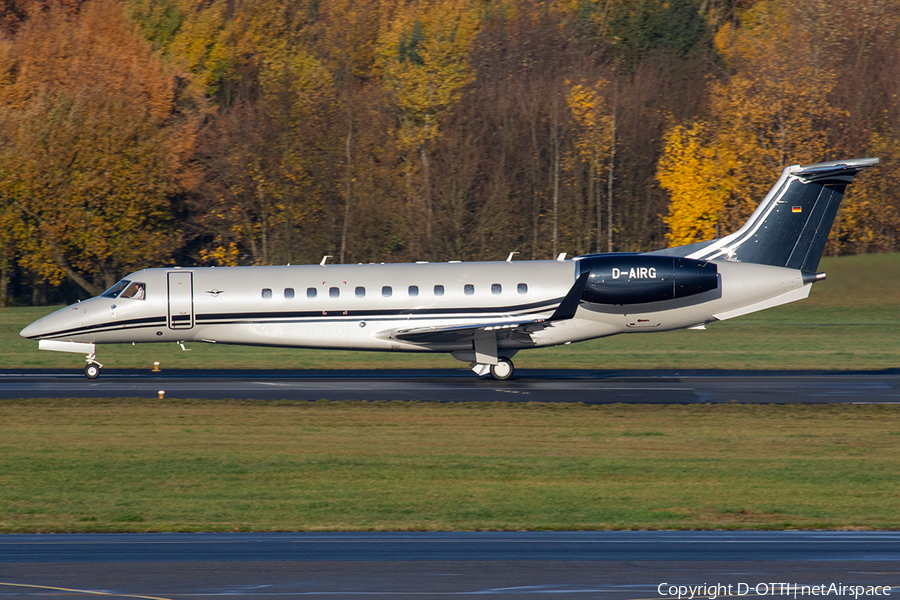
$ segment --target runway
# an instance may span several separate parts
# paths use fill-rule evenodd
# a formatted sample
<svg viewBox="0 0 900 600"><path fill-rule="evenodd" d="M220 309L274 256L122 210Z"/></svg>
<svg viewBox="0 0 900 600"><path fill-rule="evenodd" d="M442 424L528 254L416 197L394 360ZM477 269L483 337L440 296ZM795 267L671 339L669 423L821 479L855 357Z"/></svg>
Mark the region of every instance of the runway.
<svg viewBox="0 0 900 600"><path fill-rule="evenodd" d="M481 379L466 370L270 370L264 371L170 370L155 374L148 371L106 369L98 380L87 380L79 370L0 370L0 399L57 397L133 397L156 398L161 390L167 398L290 400L466 402L581 402L591 404L622 403L892 403L900 403L900 369L849 372L839 371L591 370L518 370L515 378L505 382Z"/></svg>
<svg viewBox="0 0 900 600"><path fill-rule="evenodd" d="M890 532L511 532L397 533L106 534L8 535L0 537L0 595L14 598L92 592L114 597L179 598L203 596L356 598L374 596L390 598L439 598L482 595L504 599L549 596L621 599L677 597L678 586L708 586L722 585L716 596L793 597L786 585L864 586L900 594L900 533ZM811 598L825 594L798 593L796 597ZM829 595L852 599L852 592Z"/></svg>

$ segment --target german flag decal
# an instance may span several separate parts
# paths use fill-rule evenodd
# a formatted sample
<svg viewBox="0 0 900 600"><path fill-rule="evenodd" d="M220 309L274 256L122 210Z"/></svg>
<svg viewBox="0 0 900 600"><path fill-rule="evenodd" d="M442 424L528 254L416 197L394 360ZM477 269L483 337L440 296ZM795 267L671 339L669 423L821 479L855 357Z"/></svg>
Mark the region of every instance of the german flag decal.
<svg viewBox="0 0 900 600"><path fill-rule="evenodd" d="M802 207L798 206L793 206L792 209L792 213L801 213L802 211Z"/></svg>

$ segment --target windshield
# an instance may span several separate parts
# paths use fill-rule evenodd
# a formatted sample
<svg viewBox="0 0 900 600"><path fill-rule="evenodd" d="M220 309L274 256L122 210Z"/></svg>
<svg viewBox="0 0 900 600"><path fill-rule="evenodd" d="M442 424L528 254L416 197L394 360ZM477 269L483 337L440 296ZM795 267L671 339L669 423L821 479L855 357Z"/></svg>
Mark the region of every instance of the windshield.
<svg viewBox="0 0 900 600"><path fill-rule="evenodd" d="M130 282L129 280L121 280L118 282L102 294L101 293L101 297L117 298L122 291L127 287Z"/></svg>
<svg viewBox="0 0 900 600"><path fill-rule="evenodd" d="M120 298L129 298L139 300L145 300L145 284L138 282L132 282L125 291L121 293Z"/></svg>

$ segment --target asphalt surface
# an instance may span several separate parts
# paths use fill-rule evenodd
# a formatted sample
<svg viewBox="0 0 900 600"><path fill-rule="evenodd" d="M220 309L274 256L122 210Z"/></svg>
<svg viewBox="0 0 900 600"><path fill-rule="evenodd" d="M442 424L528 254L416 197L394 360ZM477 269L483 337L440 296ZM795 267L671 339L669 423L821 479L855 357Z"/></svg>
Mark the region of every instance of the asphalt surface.
<svg viewBox="0 0 900 600"><path fill-rule="evenodd" d="M836 598L881 598L900 595L900 532L473 532L459 533L64 534L0 536L0 597L103 595L113 597L172 599L217 596L281 598L443 598L459 596L487 596L506 599L542 596L617 599L690 597L692 585L694 597L821 598L825 593ZM45 397L156 397L161 389L170 398L217 398L462 401L622 402L677 403L710 402L900 402L900 370L869 372L624 371L520 371L514 381L502 382L480 379L465 371L173 371L151 374L144 371L106 370L99 380L89 381L78 371L6 371L0 371L0 398Z"/></svg>
<svg viewBox="0 0 900 600"><path fill-rule="evenodd" d="M81 371L49 370L0 370L0 399L50 397L133 397L156 398L161 390L166 398L334 400L457 402L465 401L625 403L900 403L900 369L873 371L820 371L608 370L518 370L513 380L500 382L478 377L467 370L342 370L269 371L169 370L154 374L148 371L105 369L98 380L86 380Z"/></svg>
<svg viewBox="0 0 900 600"><path fill-rule="evenodd" d="M707 586L705 598L712 596L708 586L722 585L714 596L794 598L790 585L811 586L806 594L801 586L796 597L815 598L826 594L812 593L812 586L837 586L833 597L854 598L843 586L881 587L879 595L858 595L871 598L900 594L900 532L465 532L461 533L285 533L209 534L73 534L0 536L0 596L11 597L99 594L116 597L175 598L218 596L281 598L307 597L354 598L374 596L389 598L443 598L457 596L487 596L506 599L561 595L566 598L677 598L679 586Z"/></svg>

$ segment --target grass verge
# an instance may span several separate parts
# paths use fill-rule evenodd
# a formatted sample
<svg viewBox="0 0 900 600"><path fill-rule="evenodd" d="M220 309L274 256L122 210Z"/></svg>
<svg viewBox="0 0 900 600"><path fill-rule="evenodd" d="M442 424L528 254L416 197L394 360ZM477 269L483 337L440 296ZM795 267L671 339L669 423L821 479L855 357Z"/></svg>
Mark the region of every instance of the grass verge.
<svg viewBox="0 0 900 600"><path fill-rule="evenodd" d="M608 405L239 402L63 399L0 402L0 532L298 530L495 530L656 528L667 529L900 528L900 406Z"/></svg>

